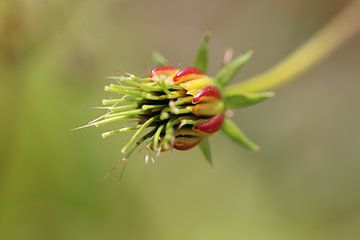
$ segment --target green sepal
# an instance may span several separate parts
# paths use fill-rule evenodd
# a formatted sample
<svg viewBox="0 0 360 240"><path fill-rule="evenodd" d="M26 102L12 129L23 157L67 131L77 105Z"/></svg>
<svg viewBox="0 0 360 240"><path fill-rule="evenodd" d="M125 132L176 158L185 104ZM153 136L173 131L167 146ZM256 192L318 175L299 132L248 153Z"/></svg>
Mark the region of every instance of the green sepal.
<svg viewBox="0 0 360 240"><path fill-rule="evenodd" d="M208 67L208 47L211 34L210 32L207 32L204 37L199 47L193 66L197 67L198 68L204 72L206 72Z"/></svg>
<svg viewBox="0 0 360 240"><path fill-rule="evenodd" d="M152 58L153 62L155 65L156 66L169 66L169 62L168 61L163 55L158 52L159 51L154 50L152 53Z"/></svg>
<svg viewBox="0 0 360 240"><path fill-rule="evenodd" d="M229 109L233 109L242 108L254 105L262 102L274 96L274 92L263 92L261 93L246 93L234 95L226 96L224 97L225 107Z"/></svg>
<svg viewBox="0 0 360 240"><path fill-rule="evenodd" d="M201 142L198 144L200 145L198 145L205 158L210 165L212 165L212 157L211 152L210 145L209 141L207 137L203 138Z"/></svg>
<svg viewBox="0 0 360 240"><path fill-rule="evenodd" d="M239 56L223 67L217 74L215 78L215 82L219 85L224 87L225 86L233 79L240 70L251 58L254 53L254 50L250 50L245 53Z"/></svg>
<svg viewBox="0 0 360 240"><path fill-rule="evenodd" d="M256 152L260 150L260 147L251 141L236 125L233 121L227 118L224 121L221 129L224 134L235 142L239 144L248 149Z"/></svg>

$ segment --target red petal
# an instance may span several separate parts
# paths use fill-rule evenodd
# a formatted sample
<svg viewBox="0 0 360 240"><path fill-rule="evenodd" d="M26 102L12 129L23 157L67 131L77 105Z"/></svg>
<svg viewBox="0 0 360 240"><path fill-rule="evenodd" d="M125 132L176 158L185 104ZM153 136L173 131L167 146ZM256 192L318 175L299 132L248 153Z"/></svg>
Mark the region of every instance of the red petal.
<svg viewBox="0 0 360 240"><path fill-rule="evenodd" d="M201 101L209 101L217 99L221 99L221 95L220 90L215 86L213 85L202 88L192 99L193 104L197 103Z"/></svg>
<svg viewBox="0 0 360 240"><path fill-rule="evenodd" d="M197 145L202 139L202 137L183 136L182 136L179 136L175 138L175 143L174 141L173 147L178 150L187 150Z"/></svg>
<svg viewBox="0 0 360 240"><path fill-rule="evenodd" d="M221 113L205 121L200 121L194 125L194 130L204 132L208 134L210 134L214 133L220 129L222 125L225 115L224 113Z"/></svg>
<svg viewBox="0 0 360 240"><path fill-rule="evenodd" d="M154 67L151 72L150 74L150 78L152 78L156 76L160 76L163 75L171 77L172 76L178 71L180 70L175 67L171 66L160 66L158 67Z"/></svg>
<svg viewBox="0 0 360 240"><path fill-rule="evenodd" d="M201 70L195 67L187 67L183 69L174 76L173 81L176 83L182 83L196 79L200 78L205 75Z"/></svg>

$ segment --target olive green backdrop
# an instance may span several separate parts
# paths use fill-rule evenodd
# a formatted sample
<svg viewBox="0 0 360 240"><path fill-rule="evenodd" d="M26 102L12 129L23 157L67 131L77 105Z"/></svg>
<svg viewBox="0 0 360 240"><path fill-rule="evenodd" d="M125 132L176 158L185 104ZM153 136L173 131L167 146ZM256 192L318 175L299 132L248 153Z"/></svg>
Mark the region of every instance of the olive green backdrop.
<svg viewBox="0 0 360 240"><path fill-rule="evenodd" d="M86 129L76 132L69 131L95 117L99 112L88 107L98 105L104 96L103 87L108 81L105 76L127 72L146 76L151 68L151 50L158 49L177 66L190 65L204 31L212 30L210 71L213 75L219 68L225 48L232 46L238 54L254 46L256 54L243 72L238 76L239 80L265 70L285 56L307 39L339 10L348 1L340 0L305 1L301 0L224 0L198 1L62 0L53 1L37 0L1 0L0 5L0 239L139 239L148 240L207 239L285 240L292 239L358 239L360 232L360 93L360 39L359 35L315 68L279 91L274 99L248 109L237 111L234 118L238 125L263 148L260 153L250 153L230 142L219 134L211 138L215 166L210 168L197 149L185 152L170 152L162 154L154 165L144 165L144 153L134 154L130 160L121 184L116 184L120 172L115 172L106 182L101 179L121 157L120 149L129 135L124 135L102 140L100 135L101 129Z"/></svg>

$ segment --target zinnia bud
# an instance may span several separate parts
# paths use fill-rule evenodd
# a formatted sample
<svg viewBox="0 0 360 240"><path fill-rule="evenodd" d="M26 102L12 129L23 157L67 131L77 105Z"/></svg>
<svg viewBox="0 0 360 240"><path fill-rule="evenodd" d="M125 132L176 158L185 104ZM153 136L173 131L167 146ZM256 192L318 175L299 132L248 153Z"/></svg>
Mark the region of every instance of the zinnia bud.
<svg viewBox="0 0 360 240"><path fill-rule="evenodd" d="M133 75L117 77L113 77L119 82L105 87L105 91L121 94L121 98L103 100L103 105L111 105L104 108L109 111L104 115L88 124L98 126L110 123L125 120L134 120L136 125L103 133L103 138L119 133L132 131L136 131L134 135L121 151L126 155L128 155L135 150L137 146L146 141L148 148L158 152L164 151L174 148L180 150L187 150L197 145L204 137L212 134L219 130L224 118L224 105L221 99L221 95L220 90L216 87L211 79L200 70L194 67L188 67L181 69L170 66L153 67L149 78L140 78Z"/></svg>

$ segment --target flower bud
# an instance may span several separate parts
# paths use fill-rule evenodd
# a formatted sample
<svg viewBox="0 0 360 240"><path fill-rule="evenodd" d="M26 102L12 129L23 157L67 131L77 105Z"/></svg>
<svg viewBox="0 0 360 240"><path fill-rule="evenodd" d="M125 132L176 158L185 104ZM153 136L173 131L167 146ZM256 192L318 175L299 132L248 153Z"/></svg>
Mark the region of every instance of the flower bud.
<svg viewBox="0 0 360 240"><path fill-rule="evenodd" d="M181 69L171 66L163 66L153 68L148 78L140 78L133 75L125 76L117 78L119 84L112 84L106 87L106 91L122 95L120 99L103 100L104 104L114 104L117 106L107 107L108 112L99 118L89 123L90 125L99 126L108 123L124 120L135 120L137 125L123 128L104 133L103 136L106 137L119 133L132 131L136 131L134 135L121 151L128 157L141 143L148 142L148 148L156 152L166 151L171 148L179 150L186 150L192 148L202 141L203 138L212 134L219 130L224 119L224 107L220 90L214 85L213 80L200 70L194 67L188 67Z"/></svg>

